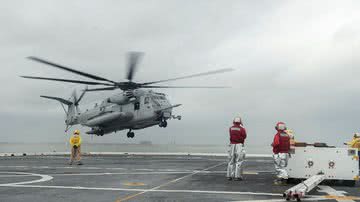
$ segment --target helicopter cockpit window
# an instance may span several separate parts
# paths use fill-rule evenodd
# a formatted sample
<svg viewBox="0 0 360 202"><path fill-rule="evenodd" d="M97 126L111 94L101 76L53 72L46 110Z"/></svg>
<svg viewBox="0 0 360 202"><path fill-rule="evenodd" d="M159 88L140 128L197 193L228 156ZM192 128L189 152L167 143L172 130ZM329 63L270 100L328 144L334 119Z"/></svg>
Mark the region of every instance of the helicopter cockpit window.
<svg viewBox="0 0 360 202"><path fill-rule="evenodd" d="M149 97L145 97L144 102L144 104L149 104L150 101Z"/></svg>

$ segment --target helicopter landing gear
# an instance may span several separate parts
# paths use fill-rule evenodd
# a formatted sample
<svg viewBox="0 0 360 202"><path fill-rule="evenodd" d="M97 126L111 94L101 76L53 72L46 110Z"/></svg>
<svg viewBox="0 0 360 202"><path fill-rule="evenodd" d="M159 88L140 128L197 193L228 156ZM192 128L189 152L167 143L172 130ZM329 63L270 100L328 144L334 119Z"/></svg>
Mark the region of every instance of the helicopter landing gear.
<svg viewBox="0 0 360 202"><path fill-rule="evenodd" d="M168 121L164 120L160 122L159 125L160 127L165 128L167 127L167 122Z"/></svg>
<svg viewBox="0 0 360 202"><path fill-rule="evenodd" d="M130 130L129 131L127 134L127 137L130 138L134 138L135 137L135 133Z"/></svg>
<svg viewBox="0 0 360 202"><path fill-rule="evenodd" d="M104 132L102 129L98 129L96 135L97 136L104 136L105 133ZM93 130L94 130L94 129L93 128Z"/></svg>

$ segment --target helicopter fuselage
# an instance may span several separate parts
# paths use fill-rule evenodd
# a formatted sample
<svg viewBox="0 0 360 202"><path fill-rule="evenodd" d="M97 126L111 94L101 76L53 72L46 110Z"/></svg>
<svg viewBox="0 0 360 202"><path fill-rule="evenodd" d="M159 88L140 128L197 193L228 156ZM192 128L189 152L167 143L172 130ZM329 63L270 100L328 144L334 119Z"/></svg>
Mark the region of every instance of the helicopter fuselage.
<svg viewBox="0 0 360 202"><path fill-rule="evenodd" d="M91 128L91 130L87 132L89 134L102 135L126 129L133 130L141 129L157 125L163 126L166 121L172 117L172 108L176 106L171 105L165 94L152 91L138 90L133 91L129 91L117 94L102 101L100 104L96 104L93 109L88 109L82 113L78 112L73 121L70 125L80 124Z"/></svg>

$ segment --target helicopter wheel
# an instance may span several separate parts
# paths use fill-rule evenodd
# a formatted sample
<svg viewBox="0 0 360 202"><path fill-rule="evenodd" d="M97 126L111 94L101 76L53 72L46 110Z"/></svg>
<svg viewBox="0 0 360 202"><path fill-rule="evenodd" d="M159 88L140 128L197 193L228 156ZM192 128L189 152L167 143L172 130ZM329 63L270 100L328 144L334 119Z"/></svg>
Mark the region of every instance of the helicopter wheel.
<svg viewBox="0 0 360 202"><path fill-rule="evenodd" d="M167 126L167 121L163 120L165 121L160 122L159 125L161 127L166 128Z"/></svg>
<svg viewBox="0 0 360 202"><path fill-rule="evenodd" d="M127 134L127 137L130 138L134 138L135 135L134 132L129 131Z"/></svg>

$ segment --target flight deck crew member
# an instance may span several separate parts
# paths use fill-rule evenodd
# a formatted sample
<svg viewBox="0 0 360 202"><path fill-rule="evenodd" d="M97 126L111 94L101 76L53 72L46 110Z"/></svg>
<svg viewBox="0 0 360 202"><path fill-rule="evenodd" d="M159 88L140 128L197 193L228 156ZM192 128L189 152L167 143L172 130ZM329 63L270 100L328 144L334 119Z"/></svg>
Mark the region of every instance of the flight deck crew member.
<svg viewBox="0 0 360 202"><path fill-rule="evenodd" d="M358 155L360 158L360 137L359 133L355 133L353 137L352 141L351 141L347 143L344 144L346 144L352 148L358 149ZM360 159L359 161L359 169L360 167Z"/></svg>
<svg viewBox="0 0 360 202"><path fill-rule="evenodd" d="M80 131L75 129L74 134L70 139L71 151L71 156L70 163L68 164L72 165L74 161L77 162L78 165L82 165L81 158L81 145L82 141L80 135Z"/></svg>
<svg viewBox="0 0 360 202"><path fill-rule="evenodd" d="M294 134L293 130L287 129L285 132L289 135L290 141L290 147L294 147L296 143Z"/></svg>
<svg viewBox="0 0 360 202"><path fill-rule="evenodd" d="M230 138L229 153L229 159L227 171L227 176L228 180L241 180L243 179L242 175L243 171L242 166L245 156L244 142L247 136L246 131L242 124L241 118L237 117L238 118L235 118L233 122L233 126L229 129Z"/></svg>
<svg viewBox="0 0 360 202"><path fill-rule="evenodd" d="M277 179L273 182L276 184L283 184L288 178L288 174L286 170L286 169L288 162L289 155L290 149L290 139L289 135L284 131L286 131L286 127L285 123L281 122L278 122L274 128L278 131L277 132L274 137L273 144L272 142L273 152L274 162L277 175Z"/></svg>

